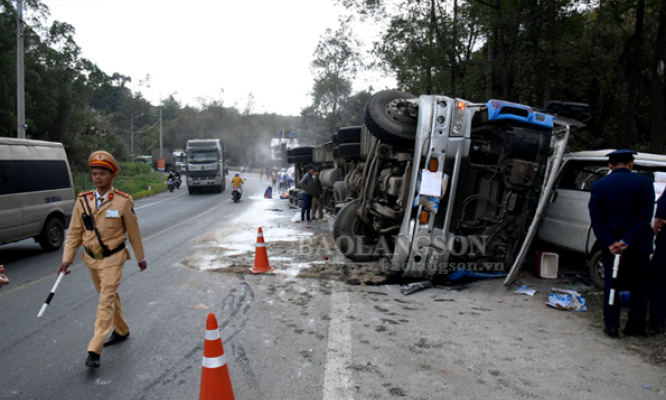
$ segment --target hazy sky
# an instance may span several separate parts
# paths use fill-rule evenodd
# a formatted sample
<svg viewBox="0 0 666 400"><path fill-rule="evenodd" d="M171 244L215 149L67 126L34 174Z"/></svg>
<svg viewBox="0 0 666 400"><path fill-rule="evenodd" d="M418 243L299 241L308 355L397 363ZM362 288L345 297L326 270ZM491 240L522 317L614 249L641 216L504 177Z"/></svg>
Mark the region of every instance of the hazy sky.
<svg viewBox="0 0 666 400"><path fill-rule="evenodd" d="M131 89L140 91L153 105L171 94L182 104L199 105L197 98L223 100L225 105L244 109L250 92L254 97L254 113L273 112L284 115L299 115L301 109L311 104L309 95L313 82L310 66L316 46L326 28L336 29L338 15L346 11L334 5L332 0L193 0L187 1L125 0L42 0L50 8L51 18L71 24L76 28L75 40L82 49L83 56L96 63L107 74L118 72L132 77ZM355 90L366 89L370 84L376 89L395 86L393 79L376 74L363 74L355 83ZM371 23L357 25L355 33L369 48L377 30ZM138 86L139 80L151 75L150 88Z"/></svg>

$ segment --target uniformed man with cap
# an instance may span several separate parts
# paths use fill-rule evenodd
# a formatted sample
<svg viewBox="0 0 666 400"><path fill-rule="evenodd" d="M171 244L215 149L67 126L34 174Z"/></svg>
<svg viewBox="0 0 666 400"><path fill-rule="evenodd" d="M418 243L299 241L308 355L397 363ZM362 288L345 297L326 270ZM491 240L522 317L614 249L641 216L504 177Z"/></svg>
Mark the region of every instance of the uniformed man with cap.
<svg viewBox="0 0 666 400"><path fill-rule="evenodd" d="M119 165L111 155L104 151L96 151L88 159L92 174L92 180L97 190L79 193L67 235L62 263L57 272L69 274L68 268L73 262L79 246L83 245L85 249L81 259L88 267L95 287L99 294L99 300L94 335L88 346L88 356L85 365L92 368L99 368L102 347L112 345L128 338L130 331L122 312L121 301L117 290L121 280L123 265L131 257L125 243L128 237L141 271L145 270L147 266L137 217L133 208L133 202L129 194L113 189L112 182L120 171ZM113 327L113 332L106 338Z"/></svg>
<svg viewBox="0 0 666 400"><path fill-rule="evenodd" d="M620 315L620 299L616 296L613 306L609 304L611 284L617 296L621 290L631 291L629 306L628 320L623 331L625 335L632 336L649 334L646 326L650 255L653 250L653 230L651 225L655 196L652 178L631 172L634 166L633 157L636 152L629 150L618 150L608 154L611 173L592 184L589 209L593 230L603 254L605 284L604 311L605 333L611 337L619 337ZM618 277L612 280L614 255L621 253L621 262Z"/></svg>

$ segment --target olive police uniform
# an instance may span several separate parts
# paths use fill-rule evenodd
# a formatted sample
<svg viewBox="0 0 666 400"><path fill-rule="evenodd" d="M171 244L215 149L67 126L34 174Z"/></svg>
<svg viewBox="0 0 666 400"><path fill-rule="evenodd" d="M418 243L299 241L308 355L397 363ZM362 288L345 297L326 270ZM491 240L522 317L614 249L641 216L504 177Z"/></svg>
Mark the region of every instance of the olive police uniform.
<svg viewBox="0 0 666 400"><path fill-rule="evenodd" d="M95 287L99 294L99 300L94 335L88 346L88 351L101 354L104 342L112 327L116 333L123 336L129 334L129 327L123 316L121 302L117 289L121 281L123 264L131 257L129 250L123 246L128 236L137 260L144 260L145 256L137 217L133 208L133 202L129 194L111 189L104 199L97 200L102 194L96 195L96 191L79 193L68 231L62 262L72 263L80 245L86 247L81 259L88 266ZM106 168L116 173L120 170L118 165L110 154L103 152L94 152L88 163L93 167ZM92 213L101 241L107 249L104 250L94 230L85 229L83 215Z"/></svg>
<svg viewBox="0 0 666 400"><path fill-rule="evenodd" d="M636 173L627 168L617 167L608 175L592 183L589 209L593 230L603 254L605 286L604 303L604 319L606 330L612 336L616 334L620 324L620 300L618 296L621 290L631 291L628 318L625 328L625 334L639 334L645 330L646 325L650 254L653 250L653 231L650 225L653 212L655 195L652 179ZM612 273L614 256L608 247L621 240L628 247L622 252L618 277L613 280ZM632 161L634 152L629 150L619 150L609 154L609 162L614 165ZM617 289L613 305L608 304L611 286Z"/></svg>

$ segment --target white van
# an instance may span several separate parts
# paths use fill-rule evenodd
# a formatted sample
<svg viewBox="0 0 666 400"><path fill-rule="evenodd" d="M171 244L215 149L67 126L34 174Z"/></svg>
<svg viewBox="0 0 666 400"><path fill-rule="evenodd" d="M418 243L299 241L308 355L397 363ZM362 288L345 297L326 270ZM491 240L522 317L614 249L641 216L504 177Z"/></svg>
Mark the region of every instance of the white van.
<svg viewBox="0 0 666 400"><path fill-rule="evenodd" d="M0 245L33 237L45 251L58 250L65 240L65 229L69 224L75 203L75 195L71 173L64 148L61 143L13 138L0 138Z"/></svg>
<svg viewBox="0 0 666 400"><path fill-rule="evenodd" d="M592 183L610 173L607 155L615 149L585 151L565 154L551 198L538 233L539 240L549 244L586 256L591 279L598 288L604 288L604 271L602 263L602 254L591 226L591 221L588 207ZM634 172L645 175L654 180L657 173L666 171L666 156L647 153L639 153L634 156ZM655 183L656 201L663 190L663 183Z"/></svg>

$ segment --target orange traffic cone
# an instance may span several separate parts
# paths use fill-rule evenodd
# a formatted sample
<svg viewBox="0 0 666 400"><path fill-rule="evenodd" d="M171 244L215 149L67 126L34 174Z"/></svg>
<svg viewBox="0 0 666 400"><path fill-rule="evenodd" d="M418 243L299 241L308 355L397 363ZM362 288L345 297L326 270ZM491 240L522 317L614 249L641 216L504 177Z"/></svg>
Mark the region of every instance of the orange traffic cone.
<svg viewBox="0 0 666 400"><path fill-rule="evenodd" d="M199 400L234 400L234 396L221 338L219 334L217 321L214 313L209 313L207 318L205 339Z"/></svg>
<svg viewBox="0 0 666 400"><path fill-rule="evenodd" d="M262 228L258 227L258 234L255 255L255 262L254 267L249 269L253 274L258 274L275 270L269 264L267 253L264 242Z"/></svg>

